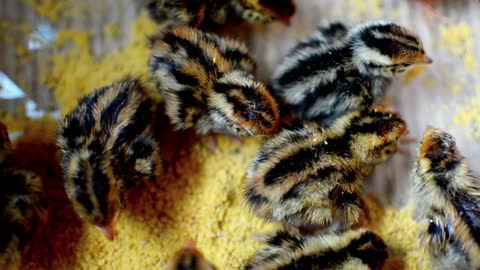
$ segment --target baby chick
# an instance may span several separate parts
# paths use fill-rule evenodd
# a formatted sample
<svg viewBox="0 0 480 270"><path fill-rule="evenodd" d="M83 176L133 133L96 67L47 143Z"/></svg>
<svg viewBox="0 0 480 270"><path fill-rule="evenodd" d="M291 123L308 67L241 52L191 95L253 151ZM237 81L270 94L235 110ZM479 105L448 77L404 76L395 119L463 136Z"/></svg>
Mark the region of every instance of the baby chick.
<svg viewBox="0 0 480 270"><path fill-rule="evenodd" d="M381 109L371 109L350 113L337 119L331 127L323 127L314 122L307 122L302 126L292 130L285 130L265 143L258 152L248 170L244 193L245 201L256 214L270 221L280 221L306 232L324 229L333 230L343 230L359 222L362 213L360 197L363 179L372 172L375 165L388 159L396 152L399 138L406 130L406 123L395 113Z"/></svg>
<svg viewBox="0 0 480 270"><path fill-rule="evenodd" d="M393 23L381 21L362 25L349 29L344 25L338 22L326 25L320 25L315 33L295 46L278 66L274 73L271 83L274 94L302 118L319 120L325 125L330 125L334 119L350 111L364 109L378 102L383 96L393 77L402 73L414 65L432 63L431 59L425 54L421 40L415 34L403 27Z"/></svg>
<svg viewBox="0 0 480 270"><path fill-rule="evenodd" d="M147 9L152 19L159 23L166 23L170 25L187 25L199 27L214 25L223 25L233 18L239 18L250 23L255 23L259 22L264 23L275 20L279 20L289 25L290 18L295 14L295 6L292 0L278 0L274 1L270 0L207 0L203 1L199 0L152 0L147 2Z"/></svg>
<svg viewBox="0 0 480 270"><path fill-rule="evenodd" d="M189 240L186 244L184 248L176 252L172 259L167 266L167 270L214 270L217 268L211 264L196 247L193 240Z"/></svg>
<svg viewBox="0 0 480 270"><path fill-rule="evenodd" d="M294 235L287 231L280 231L270 236L267 240L268 247L259 250L250 260L244 268L246 270L255 270L300 269L304 270L325 269L382 269L385 262L388 257L388 253L386 244L379 236L372 232L365 229L359 229L355 230L349 230L339 234L329 233L313 236L305 236Z"/></svg>
<svg viewBox="0 0 480 270"><path fill-rule="evenodd" d="M18 269L21 262L21 251L27 240L33 233L35 228L46 220L46 207L43 196L44 192L41 179L35 174L31 172L15 168L2 168L0 171L0 263L0 269Z"/></svg>
<svg viewBox="0 0 480 270"><path fill-rule="evenodd" d="M480 183L471 176L465 160L457 148L454 138L443 130L428 128L423 135L413 173L415 182L416 216L417 220L423 225L420 231L421 242L432 256L432 266L436 269L480 269Z"/></svg>
<svg viewBox="0 0 480 270"><path fill-rule="evenodd" d="M163 168L161 155L158 142L154 136L154 125L155 103L147 94L138 80L129 78L97 90L80 100L77 107L65 117L57 132L57 144L63 153L62 164L65 181L65 190L77 214L83 219L99 227L109 240L114 240L113 222L118 211L122 204L124 187L130 187L141 181L150 181L162 174Z"/></svg>
<svg viewBox="0 0 480 270"><path fill-rule="evenodd" d="M8 134L6 126L1 122L0 123L0 164L3 164L6 160L8 155L12 152L12 148L10 140L8 136Z"/></svg>
<svg viewBox="0 0 480 270"><path fill-rule="evenodd" d="M278 131L279 123L279 113L277 103L263 84L255 80L252 74L255 69L255 62L248 54L246 45L236 40L224 38L185 26L179 26L167 30L156 35L151 38L152 55L149 64L150 70L165 100L166 112L172 124L178 129L194 128L200 135L212 132L224 133L234 135L272 135Z"/></svg>

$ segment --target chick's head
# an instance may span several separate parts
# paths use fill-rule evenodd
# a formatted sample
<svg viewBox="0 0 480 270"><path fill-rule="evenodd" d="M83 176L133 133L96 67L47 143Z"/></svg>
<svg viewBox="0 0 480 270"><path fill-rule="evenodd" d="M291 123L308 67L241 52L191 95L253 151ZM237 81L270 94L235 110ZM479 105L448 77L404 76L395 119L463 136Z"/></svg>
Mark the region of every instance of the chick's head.
<svg viewBox="0 0 480 270"><path fill-rule="evenodd" d="M115 176L109 163L108 158L95 155L89 150L87 151L82 151L69 154L64 157L65 174L65 189L68 196L72 202L74 210L84 220L98 227L109 240L114 240L114 235L113 224L119 210L122 206L120 187L121 183Z"/></svg>
<svg viewBox="0 0 480 270"><path fill-rule="evenodd" d="M277 19L288 25L292 16L294 15L295 11L295 5L293 0L250 0L250 2L257 2L260 7L262 11L276 19Z"/></svg>
<svg viewBox="0 0 480 270"><path fill-rule="evenodd" d="M215 270L216 268L205 258L201 252L197 249L193 240L189 240L184 247L175 253L169 264L167 268L169 270Z"/></svg>
<svg viewBox="0 0 480 270"><path fill-rule="evenodd" d="M402 73L410 67L417 64L428 64L432 63L432 59L425 53L423 44L420 38L414 33L402 26L389 22L380 22L372 23L359 26L351 31L351 36L354 58L354 62L359 62L369 67L380 68L391 75Z"/></svg>
<svg viewBox="0 0 480 270"><path fill-rule="evenodd" d="M454 167L463 157L457 147L455 140L451 135L440 129L428 127L425 131L419 148L417 162L420 166L417 168L421 174L430 171L443 171L443 169L447 169Z"/></svg>
<svg viewBox="0 0 480 270"><path fill-rule="evenodd" d="M278 132L280 118L278 105L274 98L263 84L254 80L251 74L241 71L234 71L224 75L218 80L214 86L213 92L209 100L210 109L213 121L217 123L224 123L225 127L227 131L236 135L272 135Z"/></svg>
<svg viewBox="0 0 480 270"><path fill-rule="evenodd" d="M43 186L41 178L34 173L29 171L11 168L12 169L5 169L0 171L0 213L5 222L20 225L25 232L29 231L36 225L38 225L46 221L47 213Z"/></svg>
<svg viewBox="0 0 480 270"><path fill-rule="evenodd" d="M364 112L352 125L352 150L356 157L361 161L368 164L377 164L388 159L396 152L400 138L406 131L406 124L397 113L379 108L373 108Z"/></svg>

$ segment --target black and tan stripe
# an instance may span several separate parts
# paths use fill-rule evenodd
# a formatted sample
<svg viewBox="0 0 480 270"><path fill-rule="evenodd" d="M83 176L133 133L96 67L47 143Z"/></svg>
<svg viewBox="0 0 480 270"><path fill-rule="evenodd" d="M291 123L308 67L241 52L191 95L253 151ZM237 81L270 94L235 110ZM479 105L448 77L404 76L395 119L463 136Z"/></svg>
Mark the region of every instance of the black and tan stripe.
<svg viewBox="0 0 480 270"><path fill-rule="evenodd" d="M283 236L284 231L279 235L288 239L293 238L297 241L288 240L290 245L283 245L279 248L265 249L261 250L262 256L254 256L244 269L256 270L257 269L287 269L292 270L299 269L343 269L342 267L347 264L351 267L355 266L355 269L362 269L366 266L370 269L381 269L388 257L388 253L386 244L379 236L372 232L364 229L345 231L339 234L329 233L323 235L300 238L291 235Z"/></svg>
<svg viewBox="0 0 480 270"><path fill-rule="evenodd" d="M109 86L102 88L83 98L76 109L66 117L57 134L57 141L64 153L62 160L62 165L65 177L65 188L74 208L80 216L97 225L106 225L112 220L116 206L119 196L119 188L124 185L121 181L126 177L135 176L139 177L131 172L135 167L137 159L147 160L152 157L151 174L158 175L162 167L158 143L151 137L154 114L154 104L137 79L126 78ZM145 179L151 179L149 174Z"/></svg>

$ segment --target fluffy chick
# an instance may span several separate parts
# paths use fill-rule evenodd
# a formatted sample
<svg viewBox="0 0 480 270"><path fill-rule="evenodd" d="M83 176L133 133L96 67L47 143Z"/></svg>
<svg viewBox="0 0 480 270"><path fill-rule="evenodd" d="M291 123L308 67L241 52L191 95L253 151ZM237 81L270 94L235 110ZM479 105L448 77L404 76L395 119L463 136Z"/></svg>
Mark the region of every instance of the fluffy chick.
<svg viewBox="0 0 480 270"><path fill-rule="evenodd" d="M186 243L185 247L177 251L167 266L167 270L214 270L217 268L210 263L196 247L194 241L190 240Z"/></svg>
<svg viewBox="0 0 480 270"><path fill-rule="evenodd" d="M81 99L75 109L65 117L57 132L57 143L63 154L62 161L65 183L65 190L77 214L83 219L99 227L111 241L114 237L113 222L118 211L121 207L124 193L123 189L134 185L139 182L153 180L163 172L162 161L159 144L154 135L154 123L156 108L154 101L150 98L138 80L128 78L97 90Z"/></svg>
<svg viewBox="0 0 480 270"><path fill-rule="evenodd" d="M172 124L178 129L194 128L199 134L214 132L236 135L269 135L274 134L278 131L279 123L279 116L278 105L267 89L262 83L255 80L252 74L255 69L255 64L252 58L248 55L247 47L237 40L227 39L192 28L184 26L179 26L165 31L151 37L152 53L149 64L150 70L155 81L165 100L166 112Z"/></svg>
<svg viewBox="0 0 480 270"><path fill-rule="evenodd" d="M246 270L266 270L289 269L293 270L298 269L306 270L323 269L382 269L388 256L387 247L385 243L379 236L372 232L365 229L358 229L356 230L350 230L339 234L331 233L313 236L301 236L292 234L287 231L279 231L269 237L266 241L268 247L259 250L250 260L244 268Z"/></svg>
<svg viewBox="0 0 480 270"><path fill-rule="evenodd" d="M275 20L279 20L289 25L290 18L295 14L295 6L292 0L205 0L150 0L147 4L147 9L151 18L158 23L166 23L169 25L187 25L201 27L212 25L223 25L233 18L239 18L250 23L265 23Z"/></svg>
<svg viewBox="0 0 480 270"><path fill-rule="evenodd" d="M44 192L41 179L35 173L14 168L4 168L0 170L0 265L0 269L18 269L21 262L21 251L28 239L33 233L35 228L46 220L47 212L43 194Z"/></svg>
<svg viewBox="0 0 480 270"><path fill-rule="evenodd" d="M457 147L454 138L443 130L428 128L425 132L418 153L413 172L416 204L416 219L422 224L420 232L421 243L428 251L432 257L432 267L436 269L480 269L480 183L470 175L466 162Z"/></svg>
<svg viewBox="0 0 480 270"><path fill-rule="evenodd" d="M371 173L375 165L390 158L397 149L399 137L406 131L406 123L395 113L381 109L368 109L370 110L352 112L340 118L329 128L323 127L313 122L307 122L302 126L292 130L285 130L266 142L259 150L248 170L244 191L244 198L254 213L270 221L279 221L298 228L302 231L316 231L321 229L338 230L348 228L357 223L362 215L361 200L362 183L364 178Z"/></svg>
<svg viewBox="0 0 480 270"><path fill-rule="evenodd" d="M389 22L382 21L362 25L349 29L344 24L337 22L319 26L316 32L293 48L277 67L271 81L274 94L279 97L279 102L288 105L300 118L320 120L325 126L331 124L334 119L350 111L364 109L378 102L383 96L393 77L402 73L414 65L432 63L431 59L425 54L422 42L419 37L402 26Z"/></svg>

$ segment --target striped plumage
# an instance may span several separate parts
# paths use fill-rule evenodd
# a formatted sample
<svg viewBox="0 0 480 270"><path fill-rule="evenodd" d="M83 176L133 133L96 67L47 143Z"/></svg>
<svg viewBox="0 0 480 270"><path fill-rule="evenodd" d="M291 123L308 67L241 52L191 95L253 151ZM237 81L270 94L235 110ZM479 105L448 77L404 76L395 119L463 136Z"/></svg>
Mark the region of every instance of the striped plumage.
<svg viewBox="0 0 480 270"><path fill-rule="evenodd" d="M252 135L256 134L269 135L277 132L279 124L279 118L278 105L264 85L254 79L255 62L248 54L247 47L242 43L236 40L224 38L192 28L184 26L179 26L165 31L151 37L152 54L149 65L153 77L165 100L166 112L174 126L179 129L195 128L198 133L203 134L211 132L226 133L236 135Z"/></svg>
<svg viewBox="0 0 480 270"><path fill-rule="evenodd" d="M193 241L189 240L185 246L181 249L176 252L173 257L168 264L166 268L168 270L214 270L217 268L207 260L204 256L196 247Z"/></svg>
<svg viewBox="0 0 480 270"><path fill-rule="evenodd" d="M313 122L307 122L302 126L292 130L285 130L266 142L259 150L248 170L244 191L245 201L256 214L270 221L279 221L306 231L318 229L340 230L358 223L362 215L361 203L362 181L371 172L375 165L390 158L396 150L399 137L407 130L404 121L395 113L379 109L371 109L350 113L340 118L329 128L323 127Z"/></svg>
<svg viewBox="0 0 480 270"><path fill-rule="evenodd" d="M471 176L467 164L457 147L454 138L443 130L429 128L425 131L414 167L415 192L416 206L416 218L421 223L420 236L423 246L429 251L432 258L432 266L436 269L480 269L480 182Z"/></svg>
<svg viewBox="0 0 480 270"><path fill-rule="evenodd" d="M380 100L391 81L392 77L405 71L408 67L422 63L430 63L431 59L425 54L421 40L414 34L408 30L396 24L389 22L378 22L365 24L349 29L341 23L336 23L320 25L314 34L301 42L288 53L275 70L271 82L274 94L280 98L279 102L288 106L302 118L319 120L326 125L331 124L334 119L350 111L367 108Z"/></svg>
<svg viewBox="0 0 480 270"><path fill-rule="evenodd" d="M357 229L339 233L329 233L312 236L305 236L293 235L286 231L279 231L272 235L266 240L267 247L259 250L250 260L244 268L246 270L279 270L283 269L296 270L303 270L328 269L332 270L349 269L381 269L388 257L388 253L386 244L379 236L372 232L365 229Z"/></svg>
<svg viewBox="0 0 480 270"><path fill-rule="evenodd" d="M47 213L46 209L43 186L40 178L35 174L31 172L16 168L2 168L0 171L0 269L18 269L21 262L21 252L23 247L28 239L39 225L46 220Z"/></svg>
<svg viewBox="0 0 480 270"><path fill-rule="evenodd" d="M57 132L57 143L63 153L62 164L65 181L65 190L75 210L81 218L101 228L108 238L113 239L113 222L122 202L123 188L132 186L141 181L150 181L162 174L163 169L159 144L154 135L155 103L148 95L138 80L128 78L97 90L80 100L77 107L64 119Z"/></svg>
<svg viewBox="0 0 480 270"><path fill-rule="evenodd" d="M279 20L288 24L295 11L295 6L292 0L149 0L146 6L150 16L156 22L169 25L187 25L199 27L206 27L226 24L234 18L238 18L246 21L250 23L266 23L275 20Z"/></svg>

